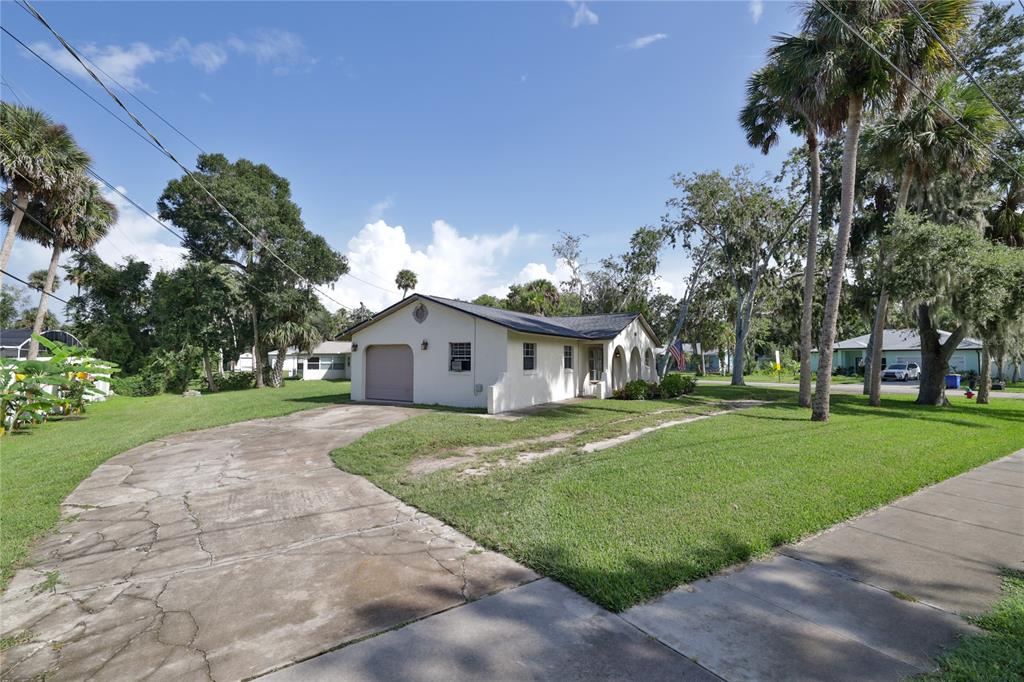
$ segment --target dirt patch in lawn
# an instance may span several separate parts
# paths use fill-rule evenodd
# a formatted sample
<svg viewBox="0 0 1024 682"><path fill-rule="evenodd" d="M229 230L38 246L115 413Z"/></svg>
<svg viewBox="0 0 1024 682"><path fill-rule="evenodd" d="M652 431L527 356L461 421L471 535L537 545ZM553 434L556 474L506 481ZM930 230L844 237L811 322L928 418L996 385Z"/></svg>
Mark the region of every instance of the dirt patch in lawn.
<svg viewBox="0 0 1024 682"><path fill-rule="evenodd" d="M758 400L739 400L735 401L723 401L705 406L711 412L692 414L693 406L655 410L581 429L554 433L544 436L485 446L472 446L450 451L444 456L421 458L410 463L406 470L413 475L420 476L443 470L455 469L479 461L478 466L470 466L459 472L459 477L472 477L485 475L493 469L526 464L572 450L578 450L583 453L598 452L635 439L654 431L729 413L735 410L758 406L766 402ZM598 432L606 432L630 423L662 416L667 417L651 425L595 440L588 440L586 435ZM497 459L487 460L487 456L497 453L507 453ZM681 418L670 418L681 414L688 415Z"/></svg>

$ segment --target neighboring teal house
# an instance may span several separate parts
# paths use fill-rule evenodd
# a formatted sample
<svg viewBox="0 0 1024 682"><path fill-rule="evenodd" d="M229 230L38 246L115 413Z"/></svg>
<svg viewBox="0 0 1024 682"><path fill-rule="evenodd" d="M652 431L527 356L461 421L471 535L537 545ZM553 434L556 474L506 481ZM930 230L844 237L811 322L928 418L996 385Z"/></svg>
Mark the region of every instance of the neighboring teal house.
<svg viewBox="0 0 1024 682"><path fill-rule="evenodd" d="M901 329L899 330L885 330L883 341L883 368L894 363L907 362L921 363L920 344L917 329ZM834 347L833 367L839 369L854 370L863 364L867 350L869 334L837 342ZM964 338L949 360L950 370L957 372L972 371L979 372L982 343L976 339ZM811 369L816 371L819 359L817 349L811 353ZM951 333L940 330L940 340L944 343Z"/></svg>

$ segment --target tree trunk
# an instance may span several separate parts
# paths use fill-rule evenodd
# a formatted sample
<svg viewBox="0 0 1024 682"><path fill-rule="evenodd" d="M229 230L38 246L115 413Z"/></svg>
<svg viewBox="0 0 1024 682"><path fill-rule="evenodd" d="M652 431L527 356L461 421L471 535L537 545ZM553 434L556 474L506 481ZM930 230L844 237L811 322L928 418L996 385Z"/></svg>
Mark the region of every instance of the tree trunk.
<svg viewBox="0 0 1024 682"><path fill-rule="evenodd" d="M1015 383L1019 381L1021 377L1021 362L1013 362L1013 371L1011 379L1011 382Z"/></svg>
<svg viewBox="0 0 1024 682"><path fill-rule="evenodd" d="M965 335L966 328L962 325L949 336L945 343L940 343L939 331L933 324L930 307L926 304L919 304L918 309L918 324L922 361L918 396L915 403L925 405L943 406L949 404L945 394L945 377L948 370L948 360Z"/></svg>
<svg viewBox="0 0 1024 682"><path fill-rule="evenodd" d="M881 369L884 340L884 331L887 319L887 311L889 299L888 285L883 279L882 286L876 306L876 311L871 334L872 338L870 361L865 370L869 391L869 404L876 407L880 405Z"/></svg>
<svg viewBox="0 0 1024 682"><path fill-rule="evenodd" d="M807 145L809 157L811 205L806 261L805 265L799 353L800 363L799 404L802 407L811 407L811 366L813 302L818 232L819 228L821 177L820 156L816 132L808 122Z"/></svg>
<svg viewBox="0 0 1024 682"><path fill-rule="evenodd" d="M207 383L209 392L217 392L219 388L214 380L208 350L204 347L202 351L202 361L204 373Z"/></svg>
<svg viewBox="0 0 1024 682"><path fill-rule="evenodd" d="M14 209L12 219L5 236L0 254L0 270L6 270L9 259L28 204L28 192L20 188L17 192L17 198L14 203ZM4 274L0 272L0 283Z"/></svg>
<svg viewBox="0 0 1024 682"><path fill-rule="evenodd" d="M54 244L43 290L40 295L40 300L33 326L32 333L36 335L42 333L46 314L48 310L48 301L50 292L52 292L59 260L62 250L61 244L58 239ZM36 360L39 354L39 342L33 337L30 341L27 360Z"/></svg>
<svg viewBox="0 0 1024 682"><path fill-rule="evenodd" d="M833 259L819 343L819 362L815 392L812 404L812 421L827 421L829 417L832 363L839 307L853 217L858 145L862 119L863 93L854 93L849 99L847 120L842 163L842 182L840 220Z"/></svg>
<svg viewBox="0 0 1024 682"><path fill-rule="evenodd" d="M878 316L879 310L876 302L876 312L870 332L868 342L863 356L864 368L864 373L862 385L862 395L870 395L871 374L871 370L874 360L874 348L876 335L875 326L878 322Z"/></svg>
<svg viewBox="0 0 1024 682"><path fill-rule="evenodd" d="M281 388L283 385L283 370L287 354L287 346L283 347L278 347L271 378L271 383L274 388Z"/></svg>
<svg viewBox="0 0 1024 682"><path fill-rule="evenodd" d="M988 404L990 395L991 385L991 356L988 348L988 344L984 342L981 354L981 361L979 386L976 400L978 404Z"/></svg>
<svg viewBox="0 0 1024 682"><path fill-rule="evenodd" d="M884 350L884 331L887 318L887 311L889 296L887 280L888 258L883 249L879 250L879 268L880 292L868 346L870 358L865 367L865 393L869 395L869 405L880 406L881 366L882 354ZM911 185L914 175L914 166L908 163L903 170L896 207L896 214L906 210Z"/></svg>
<svg viewBox="0 0 1024 682"><path fill-rule="evenodd" d="M263 357L259 343L258 314L257 308L253 307L251 316L252 322L254 339L252 352L253 356L254 386L258 389L264 388L263 373Z"/></svg>
<svg viewBox="0 0 1024 682"><path fill-rule="evenodd" d="M698 354L698 359L700 371L700 375L703 376L706 374L706 369L704 357L703 345L699 341L695 341L694 347Z"/></svg>
<svg viewBox="0 0 1024 682"><path fill-rule="evenodd" d="M685 294L681 301L679 314L671 336L665 347L666 351L665 360L662 366L660 379L664 379L667 373L669 364L672 357L668 350L677 340L687 317L690 298L688 294Z"/></svg>
<svg viewBox="0 0 1024 682"><path fill-rule="evenodd" d="M736 344L734 349L731 379L731 385L736 386L744 386L743 372L745 363L744 351L747 330L743 328L742 319L738 313L735 330Z"/></svg>

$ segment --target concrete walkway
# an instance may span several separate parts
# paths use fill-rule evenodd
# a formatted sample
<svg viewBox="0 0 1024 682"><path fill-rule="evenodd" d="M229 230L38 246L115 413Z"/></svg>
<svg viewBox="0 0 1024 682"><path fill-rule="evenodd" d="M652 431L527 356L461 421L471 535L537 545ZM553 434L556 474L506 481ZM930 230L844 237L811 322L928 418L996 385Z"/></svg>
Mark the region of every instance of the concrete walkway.
<svg viewBox="0 0 1024 682"><path fill-rule="evenodd" d="M543 680L626 679L649 680L896 680L933 667L935 656L973 628L958 614L984 612L999 596L1001 566L1021 568L1024 557L1024 450L929 488L793 546L783 547L778 555L683 587L619 615L608 613L548 578L518 587L284 669L266 678L270 682L346 680Z"/></svg>
<svg viewBox="0 0 1024 682"><path fill-rule="evenodd" d="M320 409L169 437L116 456L101 466L67 498L61 529L36 547L31 568L19 571L0 601L0 636L21 642L3 653L0 679L237 680L254 676L341 645L536 579L537 575L501 555L482 550L464 535L408 506L363 479L338 470L327 457L330 450L419 411L403 408L357 405Z"/></svg>

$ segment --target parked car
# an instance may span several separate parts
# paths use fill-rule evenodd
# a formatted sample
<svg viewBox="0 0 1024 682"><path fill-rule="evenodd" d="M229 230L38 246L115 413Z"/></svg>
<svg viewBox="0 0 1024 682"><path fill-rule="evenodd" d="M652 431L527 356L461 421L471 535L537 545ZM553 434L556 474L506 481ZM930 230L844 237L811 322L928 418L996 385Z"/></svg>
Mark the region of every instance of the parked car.
<svg viewBox="0 0 1024 682"><path fill-rule="evenodd" d="M881 375L881 381L890 380L906 381L909 379L919 379L920 369L917 363L896 363L885 368Z"/></svg>

